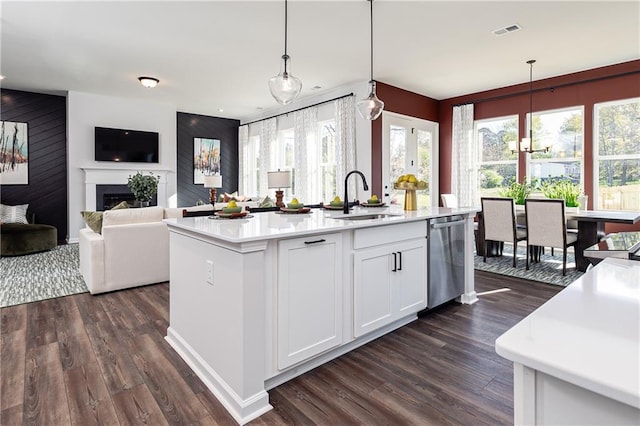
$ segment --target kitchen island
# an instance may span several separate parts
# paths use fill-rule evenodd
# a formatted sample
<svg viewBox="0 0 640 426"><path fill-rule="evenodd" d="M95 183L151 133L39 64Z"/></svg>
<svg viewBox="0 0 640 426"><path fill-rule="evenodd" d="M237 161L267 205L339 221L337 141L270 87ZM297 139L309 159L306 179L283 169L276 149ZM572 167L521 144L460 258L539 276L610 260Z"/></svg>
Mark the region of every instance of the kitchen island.
<svg viewBox="0 0 640 426"><path fill-rule="evenodd" d="M625 259L607 258L506 332L496 340L496 353L514 362L514 424L519 425L555 425L564 424L639 425L640 419L640 262Z"/></svg>
<svg viewBox="0 0 640 426"><path fill-rule="evenodd" d="M457 215L464 219L465 239L459 250L464 252L464 292L456 299L462 303L474 303L477 299L474 287L473 252L473 220L476 210L461 208L436 208L406 211L393 206L380 208L356 208L348 216L340 211L313 209L308 213L290 214L278 212L254 213L238 219L197 217L166 220L170 233L170 322L166 339L239 423L243 424L270 410L267 390L415 320L418 312L427 307L427 237L429 220Z"/></svg>

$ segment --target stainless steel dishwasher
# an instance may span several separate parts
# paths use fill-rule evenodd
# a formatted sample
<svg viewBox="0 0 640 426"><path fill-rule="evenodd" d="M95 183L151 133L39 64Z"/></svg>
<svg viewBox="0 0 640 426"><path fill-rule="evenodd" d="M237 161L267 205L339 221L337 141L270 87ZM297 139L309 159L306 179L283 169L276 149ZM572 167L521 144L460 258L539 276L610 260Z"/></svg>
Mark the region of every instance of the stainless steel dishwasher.
<svg viewBox="0 0 640 426"><path fill-rule="evenodd" d="M429 220L428 235L428 275L427 308L431 309L455 298L464 293L465 262L465 220L464 216L456 215Z"/></svg>

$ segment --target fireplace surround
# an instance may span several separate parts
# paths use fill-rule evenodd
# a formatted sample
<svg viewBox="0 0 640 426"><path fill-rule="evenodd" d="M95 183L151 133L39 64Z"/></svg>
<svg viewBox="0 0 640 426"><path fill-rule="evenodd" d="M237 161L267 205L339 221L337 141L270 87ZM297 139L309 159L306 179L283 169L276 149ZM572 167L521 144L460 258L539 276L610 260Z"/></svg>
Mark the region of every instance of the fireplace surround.
<svg viewBox="0 0 640 426"><path fill-rule="evenodd" d="M103 168L91 167L93 168L83 168L85 175L85 210L96 211L105 209L104 202L104 187L108 187L106 193L111 194L114 198L121 197L127 201L128 194L133 197L127 185L128 177L133 175L138 171L145 173L151 172L156 176L160 177L157 194L150 204L164 207L168 207L167 180L168 170L147 169L143 170Z"/></svg>

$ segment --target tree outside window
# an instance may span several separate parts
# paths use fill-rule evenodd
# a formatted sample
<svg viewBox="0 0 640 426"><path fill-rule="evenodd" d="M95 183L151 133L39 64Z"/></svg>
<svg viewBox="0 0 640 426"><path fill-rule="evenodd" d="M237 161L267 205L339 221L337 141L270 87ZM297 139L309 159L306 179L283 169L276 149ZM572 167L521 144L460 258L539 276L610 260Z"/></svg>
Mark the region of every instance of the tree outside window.
<svg viewBox="0 0 640 426"><path fill-rule="evenodd" d="M640 211L640 97L625 100L596 104L594 108L594 142L594 204L596 209L605 209Z"/></svg>

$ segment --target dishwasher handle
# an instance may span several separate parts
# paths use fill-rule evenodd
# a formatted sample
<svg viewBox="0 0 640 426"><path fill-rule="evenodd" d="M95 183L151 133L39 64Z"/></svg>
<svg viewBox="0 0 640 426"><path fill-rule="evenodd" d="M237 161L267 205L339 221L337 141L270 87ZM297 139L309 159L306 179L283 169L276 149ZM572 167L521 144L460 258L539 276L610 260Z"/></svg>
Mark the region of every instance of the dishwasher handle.
<svg viewBox="0 0 640 426"><path fill-rule="evenodd" d="M460 219L462 220L458 220L449 222L436 223L430 224L430 228L433 229L440 229L447 228L464 224L467 221L464 219Z"/></svg>

